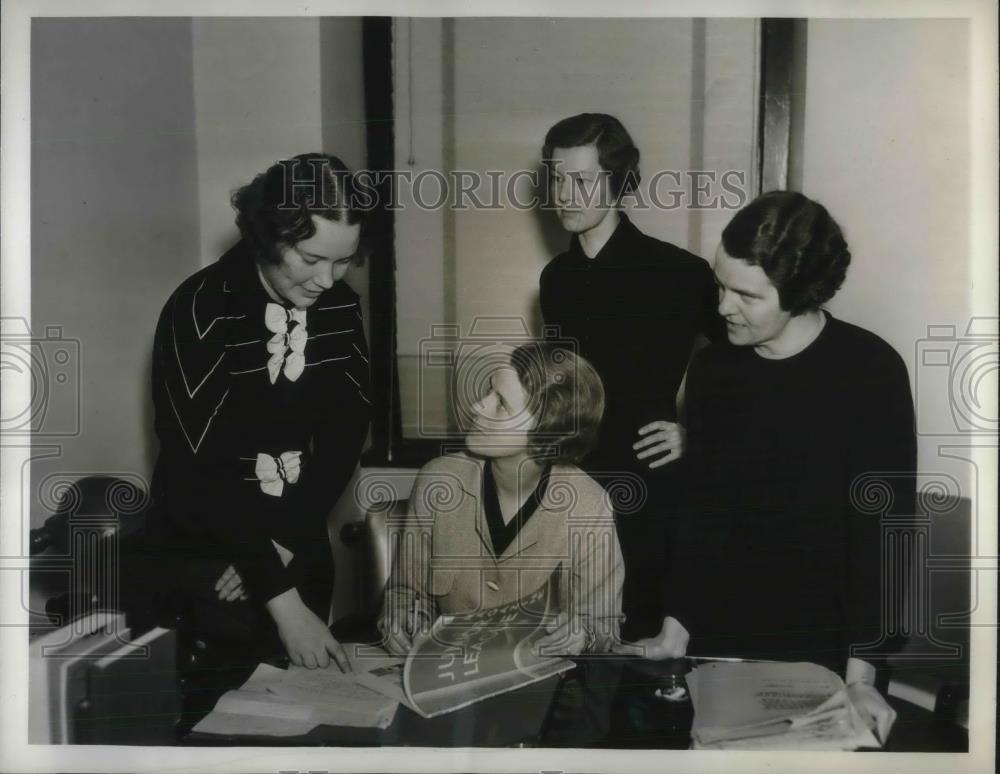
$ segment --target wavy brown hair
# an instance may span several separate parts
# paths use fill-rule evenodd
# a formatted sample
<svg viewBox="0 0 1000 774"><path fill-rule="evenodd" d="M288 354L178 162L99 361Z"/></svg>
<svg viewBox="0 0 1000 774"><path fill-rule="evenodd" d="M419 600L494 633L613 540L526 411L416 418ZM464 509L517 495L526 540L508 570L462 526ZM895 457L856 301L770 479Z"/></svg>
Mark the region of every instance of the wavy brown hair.
<svg viewBox="0 0 1000 774"><path fill-rule="evenodd" d="M723 230L722 237L723 248L728 255L761 267L778 291L781 307L795 315L817 308L833 297L844 281L851 257L841 229L824 206L795 191L773 191L761 195L737 213Z"/></svg>
<svg viewBox="0 0 1000 774"><path fill-rule="evenodd" d="M280 263L282 258L279 246L292 246L315 235L316 230L312 216L350 224L363 223L364 212L355 207L356 199L353 175L338 157L315 153L308 153L277 162L234 193L231 202L237 212L236 223L244 240L252 249L259 263ZM364 251L359 249L356 255L357 263L363 259Z"/></svg>
<svg viewBox="0 0 1000 774"><path fill-rule="evenodd" d="M588 361L561 345L542 341L521 345L511 353L511 363L528 398L527 408L537 419L536 425L529 433L530 452L533 456L567 464L576 464L595 446L605 405L604 389L600 377Z"/></svg>
<svg viewBox="0 0 1000 774"><path fill-rule="evenodd" d="M641 179L639 169L639 151L625 127L615 116L599 113L582 113L562 120L551 127L546 135L542 151L543 164L548 168L555 148L570 148L591 145L596 147L600 167L610 173L610 190L616 200L636 189Z"/></svg>

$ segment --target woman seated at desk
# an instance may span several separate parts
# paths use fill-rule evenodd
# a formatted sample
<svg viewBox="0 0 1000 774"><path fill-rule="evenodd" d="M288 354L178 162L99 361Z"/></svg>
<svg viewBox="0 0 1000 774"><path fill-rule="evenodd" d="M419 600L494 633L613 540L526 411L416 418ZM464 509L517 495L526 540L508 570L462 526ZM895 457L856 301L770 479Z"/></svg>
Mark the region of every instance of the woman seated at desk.
<svg viewBox="0 0 1000 774"><path fill-rule="evenodd" d="M421 468L410 497L408 530L416 531L418 551L400 551L394 564L379 625L387 650L397 654L408 652L418 631L426 630L438 615L473 612L513 602L542 587L554 573L558 578L560 616L537 647L570 655L588 652L607 652L618 639L624 569L610 503L604 490L574 464L593 447L603 411L604 391L599 377L587 361L553 344L541 342L520 346L491 373L487 393L472 408L465 452L439 457Z"/></svg>

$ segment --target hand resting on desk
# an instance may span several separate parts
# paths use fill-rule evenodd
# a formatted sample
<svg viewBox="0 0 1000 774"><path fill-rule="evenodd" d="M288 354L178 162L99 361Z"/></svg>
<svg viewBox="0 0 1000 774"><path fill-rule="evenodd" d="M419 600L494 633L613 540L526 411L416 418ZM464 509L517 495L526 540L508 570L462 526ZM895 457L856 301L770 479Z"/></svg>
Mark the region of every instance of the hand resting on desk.
<svg viewBox="0 0 1000 774"><path fill-rule="evenodd" d="M639 656L653 661L685 657L690 637L689 633L681 623L671 616L666 616L664 620L660 633L653 637L640 639L633 643L618 643L613 648L613 652L622 655L628 655Z"/></svg>

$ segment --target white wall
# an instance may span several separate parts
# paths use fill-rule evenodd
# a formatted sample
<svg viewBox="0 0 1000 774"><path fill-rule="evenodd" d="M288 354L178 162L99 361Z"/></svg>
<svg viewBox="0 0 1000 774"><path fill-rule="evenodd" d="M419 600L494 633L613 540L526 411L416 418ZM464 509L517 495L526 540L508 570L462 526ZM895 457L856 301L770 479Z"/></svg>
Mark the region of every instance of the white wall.
<svg viewBox="0 0 1000 774"><path fill-rule="evenodd" d="M54 383L47 422L62 424L76 413L75 400L80 397L80 433L72 437L34 438L36 447L50 440L61 447L57 455L32 464L32 526L48 516L53 486L87 474L123 473L148 478L155 458L149 375L151 346L156 320L167 293L199 265L191 27L189 20L95 19L34 19L32 27L31 65L32 123L32 327L37 336L48 326L61 326L63 337L79 340L79 373L65 385ZM45 503L39 503L39 487L45 487Z"/></svg>
<svg viewBox="0 0 1000 774"><path fill-rule="evenodd" d="M926 433L951 421L950 394L943 369L918 366L917 347L931 325L951 325L964 334L969 321L972 285L970 270L970 72L968 23L960 20L813 20L808 23L804 128L800 177L789 184L824 203L843 228L853 256L845 285L829 306L834 314L878 333L897 349L907 363L917 395L919 432ZM921 434L919 441L920 468L924 473L945 472L967 480L970 467L939 456L938 444L957 440Z"/></svg>
<svg viewBox="0 0 1000 774"><path fill-rule="evenodd" d="M193 20L193 64L201 258L204 266L213 262L239 237L229 199L231 192L280 159L322 148L319 30L318 19L250 19L210 18Z"/></svg>
<svg viewBox="0 0 1000 774"><path fill-rule="evenodd" d="M429 336L431 323L448 322L446 311L453 302L453 278L445 241L447 213L442 210L421 210L416 207L409 186L399 186L399 209L395 214L395 232L397 307L397 345L401 396L412 396L412 401L403 400L403 435L418 435L422 421L431 427L442 427L446 421L444 406L436 401L428 401L426 410L419 414L416 408L423 394L442 395L445 389L444 373L424 370L425 384L420 383L417 356L421 340ZM440 170L444 168L445 139L443 23L441 19L412 19L398 18L393 21L393 106L395 122L394 152L397 168L418 174L424 170ZM428 187L428 197L434 192Z"/></svg>

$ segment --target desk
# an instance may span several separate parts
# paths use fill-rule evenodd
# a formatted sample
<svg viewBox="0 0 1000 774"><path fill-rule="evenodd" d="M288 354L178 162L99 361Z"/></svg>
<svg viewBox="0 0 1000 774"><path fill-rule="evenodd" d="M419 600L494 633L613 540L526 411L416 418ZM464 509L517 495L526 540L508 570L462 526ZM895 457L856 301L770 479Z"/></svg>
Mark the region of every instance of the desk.
<svg viewBox="0 0 1000 774"><path fill-rule="evenodd" d="M618 749L686 749L690 741L690 716L685 717L683 709L672 708L652 695L657 678L658 662L630 661L625 664L615 697L611 732L600 746ZM886 701L897 711L897 718L883 751L888 752L968 752L968 734L963 728L935 717L934 713L897 697L889 696Z"/></svg>
<svg viewBox="0 0 1000 774"><path fill-rule="evenodd" d="M514 746L620 749L686 749L689 743L690 717L686 726L678 726L678 717L664 711L664 704L651 696L655 686L636 678L627 668L631 660L599 657L577 660L577 669L434 719L425 719L401 706L391 726L384 730L320 726L301 737L222 737L193 733L184 738L184 744L203 746L257 745L299 746L306 745L353 746L509 747ZM887 745L886 752L967 752L968 738L960 729L941 727L931 712L892 696L888 702L897 710L898 718Z"/></svg>
<svg viewBox="0 0 1000 774"><path fill-rule="evenodd" d="M412 746L435 747L487 747L538 746L562 682L560 674L513 692L494 697L454 712L428 719L422 717L401 705L391 725L385 729L318 726L305 735L288 737L235 737L190 733L185 737L184 744L202 746L250 745L279 746Z"/></svg>

